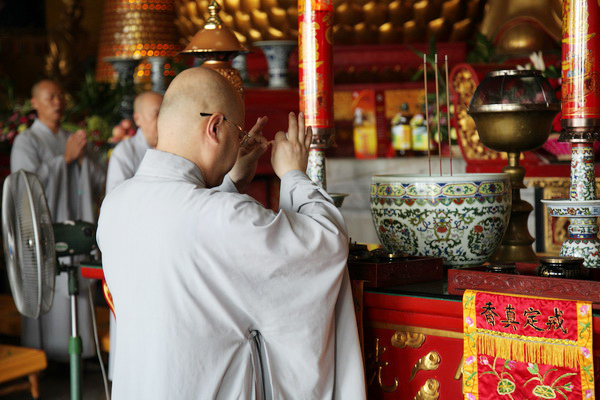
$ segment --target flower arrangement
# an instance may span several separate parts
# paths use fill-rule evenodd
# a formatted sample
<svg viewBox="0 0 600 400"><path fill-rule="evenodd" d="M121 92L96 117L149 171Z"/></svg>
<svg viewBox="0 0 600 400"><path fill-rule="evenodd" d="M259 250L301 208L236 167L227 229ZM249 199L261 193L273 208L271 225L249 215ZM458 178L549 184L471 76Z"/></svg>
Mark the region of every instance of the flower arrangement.
<svg viewBox="0 0 600 400"><path fill-rule="evenodd" d="M7 118L0 118L0 142L4 142L12 144L17 135L30 127L33 123L36 117L36 112L31 106L30 100L28 100L22 103L15 103Z"/></svg>
<svg viewBox="0 0 600 400"><path fill-rule="evenodd" d="M88 141L96 145L106 144L111 136L111 130L109 122L104 118L98 115L91 115L78 123L68 122L63 122L61 125L66 131L73 132L83 128L86 132Z"/></svg>

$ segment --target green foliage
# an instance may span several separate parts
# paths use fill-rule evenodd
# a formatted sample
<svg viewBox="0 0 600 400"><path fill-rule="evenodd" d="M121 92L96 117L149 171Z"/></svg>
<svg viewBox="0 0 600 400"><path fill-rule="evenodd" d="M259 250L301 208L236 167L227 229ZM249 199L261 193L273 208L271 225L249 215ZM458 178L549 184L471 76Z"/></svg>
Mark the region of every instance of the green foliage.
<svg viewBox="0 0 600 400"><path fill-rule="evenodd" d="M472 63L497 63L502 62L506 59L496 54L494 45L486 36L479 32L477 32L474 40L472 43L472 48L467 57L467 62Z"/></svg>
<svg viewBox="0 0 600 400"><path fill-rule="evenodd" d="M66 121L62 125L63 129L72 132L82 129L86 130L87 137L90 142L97 143L107 143L112 134L112 126L107 119L95 114L85 118L82 122L76 123Z"/></svg>
<svg viewBox="0 0 600 400"><path fill-rule="evenodd" d="M2 76L0 79L0 114L5 115L10 113L17 105L17 98L16 100L14 85L11 79L7 76Z"/></svg>
<svg viewBox="0 0 600 400"><path fill-rule="evenodd" d="M99 116L111 124L116 124L119 119L119 113L120 103L123 97L124 89L118 85L112 87L109 83L97 82L92 72L88 72L82 85L73 95L72 101L72 106L68 108L65 116L65 120L77 123L92 115Z"/></svg>
<svg viewBox="0 0 600 400"><path fill-rule="evenodd" d="M541 73L547 78L560 78L561 76L561 70L554 65L550 65Z"/></svg>

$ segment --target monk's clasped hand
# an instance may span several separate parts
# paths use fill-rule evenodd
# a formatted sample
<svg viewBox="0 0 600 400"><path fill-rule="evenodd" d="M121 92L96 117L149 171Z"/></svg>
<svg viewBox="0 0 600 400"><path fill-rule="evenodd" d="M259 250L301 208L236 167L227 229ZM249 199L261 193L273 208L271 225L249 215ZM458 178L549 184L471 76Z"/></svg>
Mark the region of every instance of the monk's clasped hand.
<svg viewBox="0 0 600 400"><path fill-rule="evenodd" d="M287 133L280 131L275 136L271 157L271 162L274 170L278 177L282 178L286 173L292 170L299 170L305 173L308 162L308 155L312 139L312 128L305 128L305 121L303 112L298 114L297 119L295 114L292 111L289 115L289 124Z"/></svg>

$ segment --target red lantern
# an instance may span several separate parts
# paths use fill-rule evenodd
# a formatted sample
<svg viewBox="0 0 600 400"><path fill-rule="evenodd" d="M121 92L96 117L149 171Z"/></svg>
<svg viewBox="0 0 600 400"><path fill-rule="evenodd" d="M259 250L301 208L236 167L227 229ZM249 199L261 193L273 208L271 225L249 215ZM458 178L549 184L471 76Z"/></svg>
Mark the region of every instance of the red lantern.
<svg viewBox="0 0 600 400"><path fill-rule="evenodd" d="M600 127L600 0L563 0L563 24L562 59L562 126L568 130L590 132L589 128Z"/></svg>

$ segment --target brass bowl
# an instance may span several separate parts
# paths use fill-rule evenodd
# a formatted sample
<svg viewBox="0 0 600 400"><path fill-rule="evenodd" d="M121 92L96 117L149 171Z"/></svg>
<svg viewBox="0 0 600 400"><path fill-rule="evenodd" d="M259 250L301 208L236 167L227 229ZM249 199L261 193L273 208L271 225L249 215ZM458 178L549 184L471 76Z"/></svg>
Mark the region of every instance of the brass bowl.
<svg viewBox="0 0 600 400"><path fill-rule="evenodd" d="M549 82L539 71L529 70L501 70L488 73L485 78L479 85L471 101L468 111L475 121L480 138L482 143L493 150L511 153L517 153L535 149L543 144L548 138L554 117L560 110L560 105Z"/></svg>
<svg viewBox="0 0 600 400"><path fill-rule="evenodd" d="M560 107L540 105L524 105L498 104L478 107L476 111L471 109L470 114L475 121L481 141L484 145L496 151L514 153L533 150L544 144L549 135L553 120Z"/></svg>

